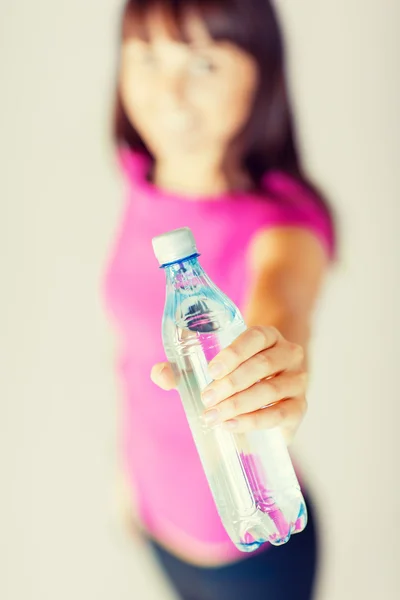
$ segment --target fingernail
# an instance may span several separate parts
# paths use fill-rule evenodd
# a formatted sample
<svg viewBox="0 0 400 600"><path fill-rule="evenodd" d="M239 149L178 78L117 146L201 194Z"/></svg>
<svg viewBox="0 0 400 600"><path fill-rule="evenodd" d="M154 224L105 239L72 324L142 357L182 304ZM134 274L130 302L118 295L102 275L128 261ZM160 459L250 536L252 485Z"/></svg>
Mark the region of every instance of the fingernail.
<svg viewBox="0 0 400 600"><path fill-rule="evenodd" d="M225 422L221 424L221 427L228 430L233 430L237 428L238 426L238 421L234 419Z"/></svg>
<svg viewBox="0 0 400 600"><path fill-rule="evenodd" d="M207 412L202 416L206 425L209 425L217 423L219 419L219 411L217 410L212 410Z"/></svg>
<svg viewBox="0 0 400 600"><path fill-rule="evenodd" d="M163 374L166 369L166 365L162 365L157 374L159 376L161 376Z"/></svg>
<svg viewBox="0 0 400 600"><path fill-rule="evenodd" d="M158 379L163 371L164 371L165 365L163 366L158 365L154 365L150 372L150 376L153 381L156 379L158 380Z"/></svg>
<svg viewBox="0 0 400 600"><path fill-rule="evenodd" d="M214 379L218 378L223 372L223 365L220 363L216 362L209 365L208 371L211 378Z"/></svg>
<svg viewBox="0 0 400 600"><path fill-rule="evenodd" d="M210 389L205 391L202 395L203 403L208 406L215 404L217 400L217 395L215 391L216 390Z"/></svg>

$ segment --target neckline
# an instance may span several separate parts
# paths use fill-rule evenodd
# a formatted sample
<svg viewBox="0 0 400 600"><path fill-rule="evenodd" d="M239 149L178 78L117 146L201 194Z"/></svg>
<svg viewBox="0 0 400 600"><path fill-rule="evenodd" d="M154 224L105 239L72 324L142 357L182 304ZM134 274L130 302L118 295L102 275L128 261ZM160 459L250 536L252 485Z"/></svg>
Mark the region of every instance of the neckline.
<svg viewBox="0 0 400 600"><path fill-rule="evenodd" d="M286 189L288 185L297 187L296 181L282 171L276 170L267 171L262 178L260 190L224 193L206 196L201 195L189 197L181 193L174 193L170 191L161 189L148 179L147 175L151 165L151 159L145 153L134 151L127 145L123 145L118 148L118 156L120 164L132 186L142 193L149 199L160 203L164 201L177 204L181 208L185 206L214 206L223 206L244 201L265 201L266 197L273 198L276 191L280 192L282 188Z"/></svg>
<svg viewBox="0 0 400 600"><path fill-rule="evenodd" d="M122 149L123 153L127 152L128 156L123 157L123 162L128 171L131 180L138 189L152 199L156 200L173 202L190 206L193 205L224 205L246 199L257 197L259 192L255 191L235 191L209 195L197 195L189 196L182 193L174 192L160 188L148 179L148 174L151 164L151 160L145 154L134 153L128 149Z"/></svg>

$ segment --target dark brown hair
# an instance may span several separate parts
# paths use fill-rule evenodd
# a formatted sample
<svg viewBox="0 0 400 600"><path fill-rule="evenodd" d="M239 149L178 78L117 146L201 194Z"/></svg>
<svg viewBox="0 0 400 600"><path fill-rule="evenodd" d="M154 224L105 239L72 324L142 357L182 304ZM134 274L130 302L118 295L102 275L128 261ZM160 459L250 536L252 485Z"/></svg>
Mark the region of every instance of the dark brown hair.
<svg viewBox="0 0 400 600"><path fill-rule="evenodd" d="M285 172L301 182L314 193L316 201L321 204L330 216L330 209L322 196L305 176L302 166L296 141L294 122L289 99L285 73L285 58L283 38L276 14L270 0L127 0L123 11L121 26L121 35L123 40L135 33L145 36L145 20L150 10L158 6L164 11L175 36L185 40L185 17L189 9L194 10L202 18L209 33L214 40L230 41L249 53L256 61L260 73L259 84L250 119L242 133L245 147L243 162L256 188L259 188L262 177L271 169ZM135 151L139 151L153 158L129 120L123 106L118 88L116 96L114 120L114 138L119 145L126 145Z"/></svg>

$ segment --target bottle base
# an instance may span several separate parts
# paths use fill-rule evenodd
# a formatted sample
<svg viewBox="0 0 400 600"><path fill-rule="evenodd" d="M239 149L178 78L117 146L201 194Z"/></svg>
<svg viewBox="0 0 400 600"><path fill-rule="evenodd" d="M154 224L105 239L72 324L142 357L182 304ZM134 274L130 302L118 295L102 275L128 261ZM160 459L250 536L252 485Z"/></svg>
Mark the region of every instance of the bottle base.
<svg viewBox="0 0 400 600"><path fill-rule="evenodd" d="M268 510L269 524L266 526L264 518L263 523L249 528L240 536L240 541L235 544L240 551L248 553L254 552L264 544L268 542L275 546L281 546L288 542L292 535L303 531L307 523L307 511L304 501L301 502L299 511L296 519L290 522L287 522L282 512L278 509L275 511ZM267 535L265 530L267 527L269 531ZM264 517L267 515L264 512Z"/></svg>

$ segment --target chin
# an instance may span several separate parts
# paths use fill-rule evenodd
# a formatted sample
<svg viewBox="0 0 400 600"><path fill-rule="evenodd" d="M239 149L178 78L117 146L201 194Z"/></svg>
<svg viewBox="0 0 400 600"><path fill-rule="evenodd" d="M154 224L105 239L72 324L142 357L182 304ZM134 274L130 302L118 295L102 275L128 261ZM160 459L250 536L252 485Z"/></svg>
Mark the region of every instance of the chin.
<svg viewBox="0 0 400 600"><path fill-rule="evenodd" d="M199 135L191 133L180 132L163 132L160 130L158 134L158 140L163 140L163 146L160 150L164 155L179 154L183 154L188 152L192 153L204 150L204 142Z"/></svg>
<svg viewBox="0 0 400 600"><path fill-rule="evenodd" d="M166 158L172 159L173 158L185 159L189 155L191 156L198 155L204 152L204 148L198 144L187 142L178 143L176 142L170 144L159 152L159 154Z"/></svg>

